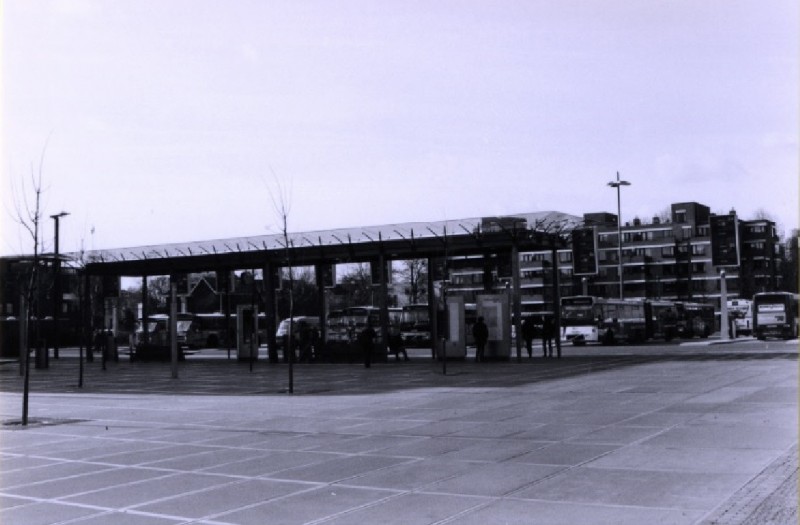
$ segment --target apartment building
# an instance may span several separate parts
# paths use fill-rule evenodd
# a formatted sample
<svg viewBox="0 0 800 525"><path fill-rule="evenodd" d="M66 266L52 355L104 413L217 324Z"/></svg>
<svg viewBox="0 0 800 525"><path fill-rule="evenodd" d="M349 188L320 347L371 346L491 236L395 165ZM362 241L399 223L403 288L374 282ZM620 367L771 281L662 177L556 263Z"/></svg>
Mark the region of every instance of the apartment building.
<svg viewBox="0 0 800 525"><path fill-rule="evenodd" d="M709 303L719 307L720 289L720 269L712 265L710 219L712 214L709 207L695 201L671 204L669 216L655 216L646 221L638 218L619 227L622 237L622 265L619 261L619 236L616 215L604 212L584 214L584 224L595 228L597 233L598 271L596 275L576 276L573 271L571 246L552 251L520 253L520 287L523 312L542 312L552 310L554 284L557 280L561 296L584 294L618 298L620 282L619 270L621 266L625 298L658 298ZM782 289L780 266L783 254L774 222L764 219L738 221L740 265L726 268L726 287L729 298L750 297L756 292ZM503 255L488 257L476 257L453 260L450 265L452 287L471 301L478 292L503 289L506 285ZM557 261L557 273L553 265L554 254Z"/></svg>

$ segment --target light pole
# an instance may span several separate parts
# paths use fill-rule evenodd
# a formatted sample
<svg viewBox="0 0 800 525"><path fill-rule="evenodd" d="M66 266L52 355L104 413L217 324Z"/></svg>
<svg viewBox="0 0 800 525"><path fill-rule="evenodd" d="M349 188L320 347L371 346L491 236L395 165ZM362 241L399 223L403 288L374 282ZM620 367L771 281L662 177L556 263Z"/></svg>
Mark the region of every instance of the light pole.
<svg viewBox="0 0 800 525"><path fill-rule="evenodd" d="M620 186L628 186L632 183L624 180L620 180L619 171L616 174L616 181L607 182L607 185L617 189L617 204L618 214L617 219L618 241L618 260L619 282L619 295L620 299L624 299L623 276L622 249L621 222L621 211Z"/></svg>
<svg viewBox="0 0 800 525"><path fill-rule="evenodd" d="M53 336L54 358L59 359L59 338L58 319L60 314L62 298L61 294L60 277L59 240L59 218L68 216L69 213L64 211L50 216L54 221L55 225L54 242L54 261L53 310Z"/></svg>

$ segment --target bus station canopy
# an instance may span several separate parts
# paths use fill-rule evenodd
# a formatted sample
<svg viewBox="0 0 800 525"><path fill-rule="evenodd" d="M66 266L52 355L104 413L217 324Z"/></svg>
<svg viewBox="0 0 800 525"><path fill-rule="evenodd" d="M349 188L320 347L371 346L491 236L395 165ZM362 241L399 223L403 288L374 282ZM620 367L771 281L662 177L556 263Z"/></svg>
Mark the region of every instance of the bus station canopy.
<svg viewBox="0 0 800 525"><path fill-rule="evenodd" d="M74 265L84 265L90 275L153 275L233 269L262 268L267 264L278 266L303 266L371 261L381 257L392 260L508 252L513 248L523 251L547 250L566 246L566 234L582 223L581 217L552 211L431 222L419 222L268 235L90 251L83 254L66 254Z"/></svg>

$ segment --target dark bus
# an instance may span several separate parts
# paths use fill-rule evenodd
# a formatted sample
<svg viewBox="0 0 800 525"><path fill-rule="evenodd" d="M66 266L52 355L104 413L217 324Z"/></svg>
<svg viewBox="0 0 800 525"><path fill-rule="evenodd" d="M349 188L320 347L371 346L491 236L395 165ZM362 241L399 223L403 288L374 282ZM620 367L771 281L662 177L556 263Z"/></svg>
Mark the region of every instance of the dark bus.
<svg viewBox="0 0 800 525"><path fill-rule="evenodd" d="M753 332L760 341L770 337L789 339L798 338L798 294L783 292L756 293L753 298Z"/></svg>

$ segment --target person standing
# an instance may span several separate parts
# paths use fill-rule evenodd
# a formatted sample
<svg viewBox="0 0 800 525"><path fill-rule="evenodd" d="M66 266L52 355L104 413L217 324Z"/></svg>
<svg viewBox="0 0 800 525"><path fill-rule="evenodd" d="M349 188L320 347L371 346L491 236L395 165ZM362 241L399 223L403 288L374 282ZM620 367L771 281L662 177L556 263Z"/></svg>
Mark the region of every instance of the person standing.
<svg viewBox="0 0 800 525"><path fill-rule="evenodd" d="M554 335L555 327L551 319L547 316L544 317L542 332L542 341L543 357L553 357L553 339Z"/></svg>
<svg viewBox="0 0 800 525"><path fill-rule="evenodd" d="M366 326L360 333L358 337L358 341L364 356L364 364L365 368L370 368L373 349L374 347L374 341L377 335L376 331L372 327L371 321L368 321Z"/></svg>
<svg viewBox="0 0 800 525"><path fill-rule="evenodd" d="M529 358L532 358L532 341L534 337L535 327L531 316L524 318L521 329L523 338L525 342L526 347Z"/></svg>
<svg viewBox="0 0 800 525"><path fill-rule="evenodd" d="M476 345L476 362L485 361L484 353L489 334L487 325L485 323L483 317L478 317L477 321L473 326L472 334Z"/></svg>

